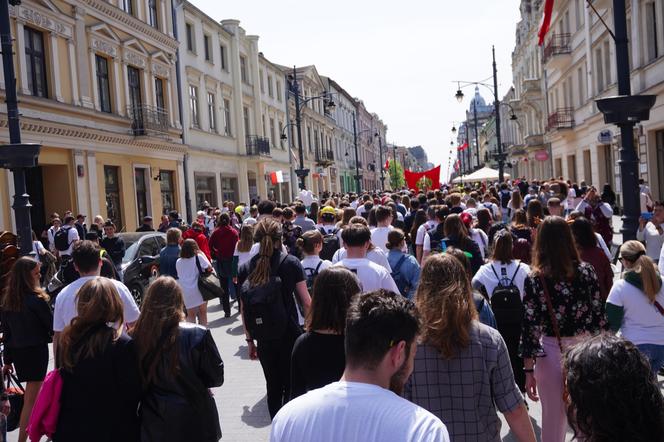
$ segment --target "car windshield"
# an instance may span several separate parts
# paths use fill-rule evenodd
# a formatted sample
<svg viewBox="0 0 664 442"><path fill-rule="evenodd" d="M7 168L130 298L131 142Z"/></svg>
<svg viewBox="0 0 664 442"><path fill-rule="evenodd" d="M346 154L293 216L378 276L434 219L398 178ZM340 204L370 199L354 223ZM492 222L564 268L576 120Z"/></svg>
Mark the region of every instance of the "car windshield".
<svg viewBox="0 0 664 442"><path fill-rule="evenodd" d="M135 242L125 241L125 246L126 248L124 256L121 263L126 264L130 262L131 262L134 257L139 246L139 242L137 241Z"/></svg>

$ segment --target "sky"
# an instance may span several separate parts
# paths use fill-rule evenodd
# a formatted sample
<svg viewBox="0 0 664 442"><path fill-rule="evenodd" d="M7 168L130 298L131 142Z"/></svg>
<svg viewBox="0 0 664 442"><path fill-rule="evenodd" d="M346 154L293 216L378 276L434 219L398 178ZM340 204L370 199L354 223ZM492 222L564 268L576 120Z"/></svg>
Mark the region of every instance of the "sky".
<svg viewBox="0 0 664 442"><path fill-rule="evenodd" d="M353 96L362 99L370 112L376 112L388 127L387 142L407 146L423 145L432 163L442 165L443 176L447 170L453 124L463 120L474 91L472 86L463 89L466 97L461 105L454 97L458 80L481 81L492 76L491 46L495 44L500 99L512 85L511 55L515 42L516 25L520 17L518 0L327 0L238 0L234 1L204 0L189 0L215 20L238 19L248 35L259 35L259 49L270 61L289 66L316 65L318 72L333 79ZM481 92L487 102L492 102L491 91L481 87Z"/></svg>

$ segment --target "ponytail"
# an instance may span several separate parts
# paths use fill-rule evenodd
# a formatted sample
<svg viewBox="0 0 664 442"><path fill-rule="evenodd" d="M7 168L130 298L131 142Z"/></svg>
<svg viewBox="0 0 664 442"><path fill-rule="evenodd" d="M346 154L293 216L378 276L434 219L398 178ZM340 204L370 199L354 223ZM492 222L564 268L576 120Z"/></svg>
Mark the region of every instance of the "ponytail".
<svg viewBox="0 0 664 442"><path fill-rule="evenodd" d="M651 258L646 255L642 255L634 262L634 271L640 274L643 286L643 291L651 303L653 304L661 288L661 282L657 268Z"/></svg>
<svg viewBox="0 0 664 442"><path fill-rule="evenodd" d="M249 276L249 281L252 286L257 286L265 284L269 281L271 270L271 258L275 250L281 247L281 237L282 233L280 224L273 220L264 220L256 224L254 236L254 240L260 244L259 255L256 265L253 271Z"/></svg>

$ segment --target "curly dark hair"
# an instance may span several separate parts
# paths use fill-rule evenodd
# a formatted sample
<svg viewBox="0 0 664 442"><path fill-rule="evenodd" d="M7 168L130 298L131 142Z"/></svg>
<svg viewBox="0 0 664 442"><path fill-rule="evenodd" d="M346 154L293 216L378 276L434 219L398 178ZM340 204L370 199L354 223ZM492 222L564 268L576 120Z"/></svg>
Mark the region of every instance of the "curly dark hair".
<svg viewBox="0 0 664 442"><path fill-rule="evenodd" d="M576 438L582 437L586 442L598 442L629 441L633 442L664 441L664 399L652 374L649 362L636 346L630 342L609 334L601 334L574 347L567 352L564 363L564 373L569 399L567 409L567 416Z"/></svg>

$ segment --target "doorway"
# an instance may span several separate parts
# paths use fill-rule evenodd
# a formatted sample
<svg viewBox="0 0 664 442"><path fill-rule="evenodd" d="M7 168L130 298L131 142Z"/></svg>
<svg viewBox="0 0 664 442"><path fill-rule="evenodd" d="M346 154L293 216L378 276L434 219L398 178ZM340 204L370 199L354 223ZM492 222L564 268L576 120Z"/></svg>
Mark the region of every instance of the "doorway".
<svg viewBox="0 0 664 442"><path fill-rule="evenodd" d="M30 213L31 215L31 225L32 229L38 237L47 224L47 218L44 200L43 179L42 167L26 168L26 187L30 203L32 205ZM13 194L9 196L13 198Z"/></svg>

